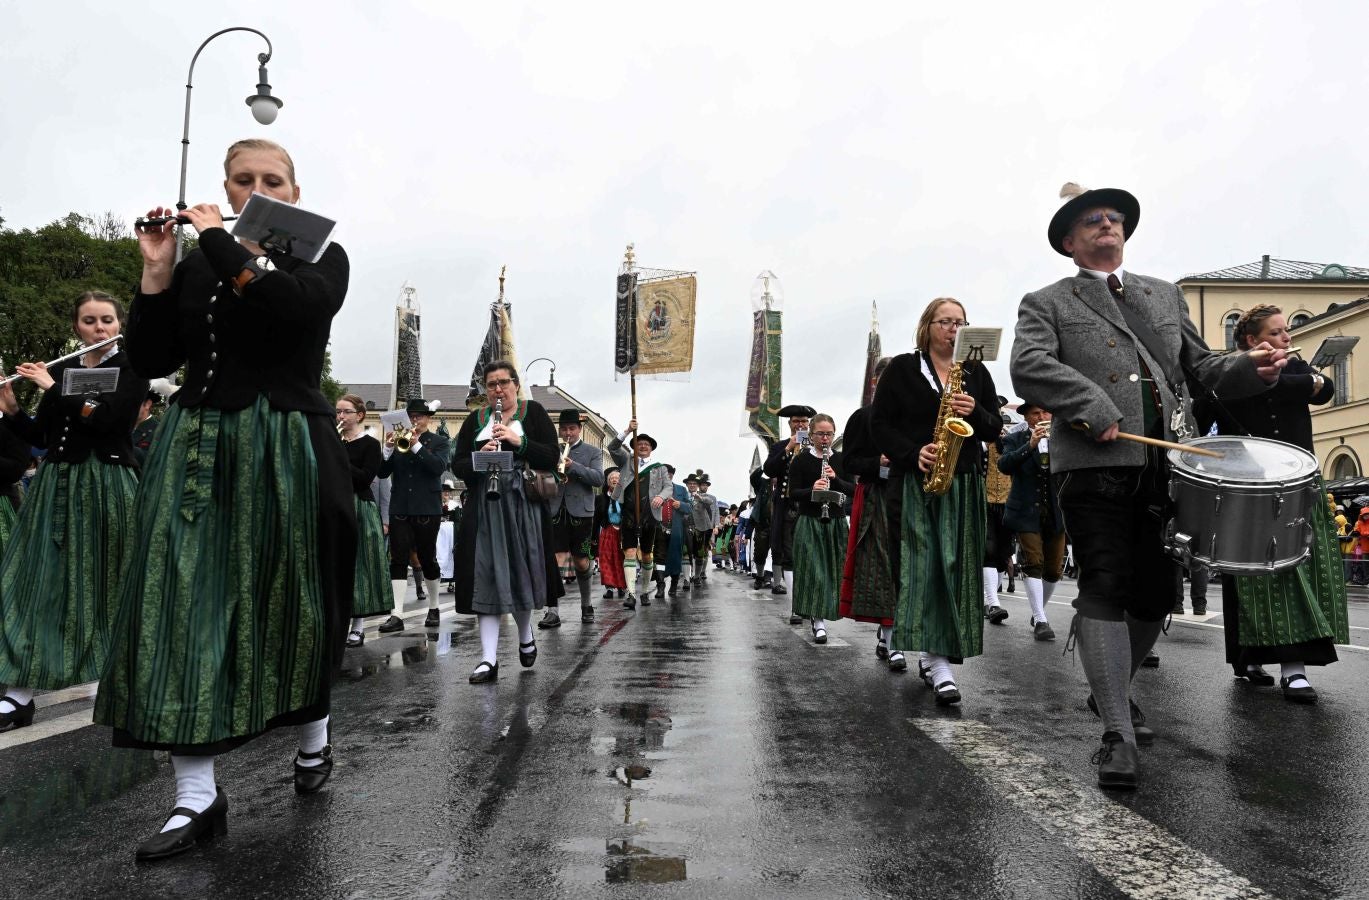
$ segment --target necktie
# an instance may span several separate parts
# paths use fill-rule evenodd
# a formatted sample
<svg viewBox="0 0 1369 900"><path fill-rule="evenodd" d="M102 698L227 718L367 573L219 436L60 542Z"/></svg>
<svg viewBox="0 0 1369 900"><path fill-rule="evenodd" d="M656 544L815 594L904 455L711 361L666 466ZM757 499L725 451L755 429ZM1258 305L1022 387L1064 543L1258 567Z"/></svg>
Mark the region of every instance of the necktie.
<svg viewBox="0 0 1369 900"><path fill-rule="evenodd" d="M1124 287L1115 273L1107 275L1106 282L1111 292L1120 298L1124 293Z"/></svg>

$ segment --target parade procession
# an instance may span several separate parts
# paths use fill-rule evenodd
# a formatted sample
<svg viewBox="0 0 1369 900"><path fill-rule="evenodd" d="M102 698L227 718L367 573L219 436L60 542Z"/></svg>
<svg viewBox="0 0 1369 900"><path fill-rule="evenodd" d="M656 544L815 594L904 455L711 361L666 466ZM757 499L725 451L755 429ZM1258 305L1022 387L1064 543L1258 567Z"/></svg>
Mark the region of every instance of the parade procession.
<svg viewBox="0 0 1369 900"><path fill-rule="evenodd" d="M1307 257L1365 250L1332 203L1267 216L1223 183L1268 177L1249 160L1107 138L1149 102L1082 20L1054 38L1020 10L990 16L980 37L927 38L928 61L913 66L876 26L742 10L736 20L800 42L776 59L808 60L853 93L835 106L797 62L774 72L718 33L722 10L671 26L656 48L718 54L697 82L616 55L638 26L536 8L462 15L403 3L388 23L322 22L322 6L235 26L206 9L154 28L173 71L189 56L183 119L164 110L175 84L137 86L138 123L111 117L99 134L181 127L111 161L67 145L52 198L32 175L0 189L0 881L5 896L38 897L1369 897L1369 791L1360 769L1369 718L1369 379L1355 345L1369 330L1369 268L1272 256L1219 269L1255 241L1304 246L1282 218L1330 220ZM414 73L368 72L370 81L440 84L447 112L391 95L414 140L373 137L382 100L319 48L327 37L409 54ZM1008 162L973 145L1050 87L1058 105ZM1023 33L1073 58L1051 73L970 75L986 44L1024 61ZM963 116L937 138L882 119L881 102ZM56 50L44 10L2 10L11 35ZM54 117L24 140L48 154L79 132ZM481 84L479 54L519 67L507 84ZM572 168L595 127L604 168ZM636 78L679 105L664 126ZM224 84L257 74L248 116ZM751 104L772 117L749 135L734 117ZM1127 11L1119 30L1151 35L1154 17ZM1249 28L1260 41L1297 40L1263 19ZM897 30L933 28L928 14L903 11ZM788 143L775 165L748 141ZM1269 168L1308 148L1261 149ZM180 154L179 198L169 202L171 152ZM76 29L118 28L107 10Z"/></svg>

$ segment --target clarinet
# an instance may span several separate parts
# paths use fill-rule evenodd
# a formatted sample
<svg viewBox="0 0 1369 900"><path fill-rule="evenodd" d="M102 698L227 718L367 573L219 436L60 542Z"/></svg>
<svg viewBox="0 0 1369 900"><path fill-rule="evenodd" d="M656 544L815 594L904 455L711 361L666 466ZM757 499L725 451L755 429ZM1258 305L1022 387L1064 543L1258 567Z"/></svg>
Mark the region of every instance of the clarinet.
<svg viewBox="0 0 1369 900"><path fill-rule="evenodd" d="M487 480L485 497L488 502L497 502L501 497L502 492L499 472L495 470L487 470ZM492 413L491 420L494 425L503 425L503 407L502 398L497 398Z"/></svg>

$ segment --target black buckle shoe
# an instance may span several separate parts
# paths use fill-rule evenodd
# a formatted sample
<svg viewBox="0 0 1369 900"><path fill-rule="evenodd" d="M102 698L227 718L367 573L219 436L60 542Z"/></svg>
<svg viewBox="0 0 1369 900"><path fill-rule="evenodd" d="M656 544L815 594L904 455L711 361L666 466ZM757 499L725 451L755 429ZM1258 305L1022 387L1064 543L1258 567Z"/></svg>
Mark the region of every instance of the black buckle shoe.
<svg viewBox="0 0 1369 900"><path fill-rule="evenodd" d="M1284 699L1291 702L1302 704L1314 704L1319 700L1316 692L1304 675L1295 675L1287 677L1281 677L1279 682ZM1305 684L1301 687L1291 687L1292 683L1300 680Z"/></svg>
<svg viewBox="0 0 1369 900"><path fill-rule="evenodd" d="M358 630L354 630L349 632L346 642L346 648L358 648L364 645L364 632Z"/></svg>
<svg viewBox="0 0 1369 900"><path fill-rule="evenodd" d="M11 697L6 696L2 698L17 708L8 713L0 713L0 732L7 731L31 725L36 711L35 703L32 699L25 704L21 705Z"/></svg>
<svg viewBox="0 0 1369 900"><path fill-rule="evenodd" d="M954 681L948 680L937 684L933 687L936 706L948 706L960 703L963 698Z"/></svg>
<svg viewBox="0 0 1369 900"><path fill-rule="evenodd" d="M425 628L437 628L440 624L440 611L436 608L430 608L425 618L424 625Z"/></svg>
<svg viewBox="0 0 1369 900"><path fill-rule="evenodd" d="M562 623L559 616L559 612L556 608L547 608L543 618L539 621L538 626L541 629L547 629L560 627Z"/></svg>
<svg viewBox="0 0 1369 900"><path fill-rule="evenodd" d="M811 628L815 644L823 645L827 643L827 633L825 627L820 627L812 623Z"/></svg>
<svg viewBox="0 0 1369 900"><path fill-rule="evenodd" d="M1272 686L1277 682L1275 678L1264 670L1262 666L1258 665L1246 666L1244 671L1234 673L1236 678L1243 678L1252 684L1263 686Z"/></svg>
<svg viewBox="0 0 1369 900"><path fill-rule="evenodd" d="M888 657L888 667L890 671L897 672L904 672L907 668L907 664L905 656L902 651L894 650Z"/></svg>
<svg viewBox="0 0 1369 900"><path fill-rule="evenodd" d="M498 664L482 661L477 666L468 679L470 684L479 684L497 681L498 675Z"/></svg>
<svg viewBox="0 0 1369 900"><path fill-rule="evenodd" d="M1137 787L1138 781L1139 760L1137 748L1130 744L1125 743L1117 732L1109 731L1103 734L1101 747L1092 755L1090 761L1098 766L1098 785L1105 789L1133 790Z"/></svg>
<svg viewBox="0 0 1369 900"><path fill-rule="evenodd" d="M392 614L386 621L379 626L378 631L382 633L394 633L403 631L405 626L403 620Z"/></svg>
<svg viewBox="0 0 1369 900"><path fill-rule="evenodd" d="M196 843L227 834L227 797L216 785L216 798L204 812L198 812L182 807L174 808L167 820L181 815L191 820L187 824L175 829L158 833L145 841L137 848L135 856L139 862L153 861L171 857L192 849Z"/></svg>
<svg viewBox="0 0 1369 900"><path fill-rule="evenodd" d="M525 668L529 668L533 666L537 658L538 652L535 640L527 643L520 643L518 653L520 665ZM532 650L524 650L530 646Z"/></svg>
<svg viewBox="0 0 1369 900"><path fill-rule="evenodd" d="M294 783L295 791L300 794L309 794L317 792L330 777L333 766L331 745L325 745L321 751L309 754L298 750L294 768ZM312 759L323 759L320 764L313 766L301 766L298 760L310 760Z"/></svg>

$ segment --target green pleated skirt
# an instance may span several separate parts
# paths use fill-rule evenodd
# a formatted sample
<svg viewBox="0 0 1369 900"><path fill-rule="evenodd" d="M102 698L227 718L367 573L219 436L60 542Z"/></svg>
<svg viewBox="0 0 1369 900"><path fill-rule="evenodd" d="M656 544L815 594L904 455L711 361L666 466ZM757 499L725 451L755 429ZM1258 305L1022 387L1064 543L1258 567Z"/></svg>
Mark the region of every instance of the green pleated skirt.
<svg viewBox="0 0 1369 900"><path fill-rule="evenodd" d="M799 514L794 533L794 578L792 602L793 613L801 616L831 620L840 618L839 605L842 574L844 569L848 537L848 524L839 510L825 524L816 516Z"/></svg>
<svg viewBox="0 0 1369 900"><path fill-rule="evenodd" d="M8 498L0 496L0 558L2 558L7 544L14 530L17 521L18 515Z"/></svg>
<svg viewBox="0 0 1369 900"><path fill-rule="evenodd" d="M105 666L117 604L119 582L131 549L129 535L138 480L131 468L90 459L81 463L43 463L31 484L0 559L0 683L38 690L50 690L99 679ZM0 505L13 512L8 500L0 497Z"/></svg>
<svg viewBox="0 0 1369 900"><path fill-rule="evenodd" d="M293 714L326 710L329 672L324 602L318 559L319 505L318 466L303 413L274 411L262 396L253 406L237 412L171 406L148 456L135 512L135 541L121 595L107 671L101 681L94 719L115 729L115 745L175 748L180 752L204 752L203 747L229 747L277 725L309 720Z"/></svg>
<svg viewBox="0 0 1369 900"><path fill-rule="evenodd" d="M982 654L983 612L982 561L984 557L987 518L983 477L973 473L957 474L946 494L937 496L924 494L921 476L914 473L904 478L900 560L901 576L891 650L925 651L960 660Z"/></svg>
<svg viewBox="0 0 1369 900"><path fill-rule="evenodd" d="M356 617L374 616L390 612L392 608L393 594L389 576L389 563L384 531L377 503L357 497L355 501L358 533L352 615Z"/></svg>

